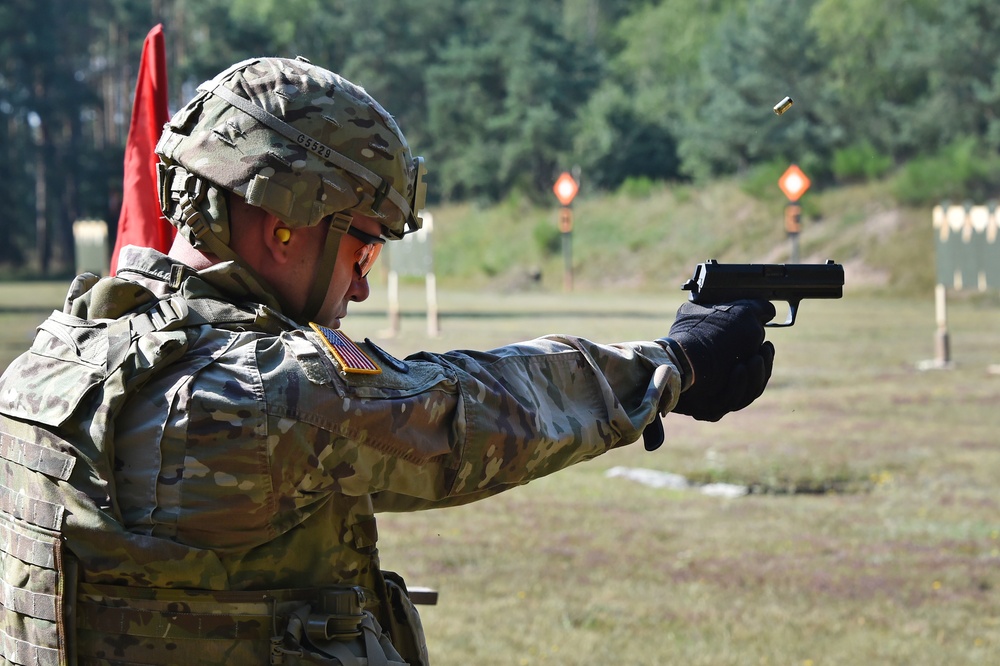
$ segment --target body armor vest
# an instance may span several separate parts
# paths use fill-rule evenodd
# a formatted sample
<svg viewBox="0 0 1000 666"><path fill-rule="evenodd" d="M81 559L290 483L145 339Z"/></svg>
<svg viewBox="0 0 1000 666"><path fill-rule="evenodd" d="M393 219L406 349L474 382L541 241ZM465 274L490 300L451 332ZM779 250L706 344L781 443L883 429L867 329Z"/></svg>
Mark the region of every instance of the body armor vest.
<svg viewBox="0 0 1000 666"><path fill-rule="evenodd" d="M136 282L85 275L73 282L64 312L56 311L40 325L31 349L15 360L0 379L0 606L0 663L40 666L75 664L268 663L405 664L370 613L364 612L364 592L357 587L328 590L268 590L247 592L167 589L159 581L188 580L191 570L214 571L218 565L213 552L124 530L114 488L114 423L125 401L160 368L183 356L189 343L185 328L202 325L274 328L275 322L263 308L241 309L225 302L188 300L178 294L161 300ZM114 585L80 583L78 561L100 576L104 560ZM427 657L420 637L418 655L409 662L418 665ZM132 310L118 311L114 303L125 303Z"/></svg>
<svg viewBox="0 0 1000 666"><path fill-rule="evenodd" d="M75 621L76 561L66 546L69 541L81 557L98 557L107 548L123 548L137 555L150 545L124 531L114 502L112 452L114 420L129 390L134 390L155 368L185 352L186 336L178 327L187 314L182 302L149 300L153 306L127 319L91 320L56 311L40 325L30 350L15 360L0 379L0 555L3 565L3 657L14 664L61 664L73 662L70 633Z"/></svg>

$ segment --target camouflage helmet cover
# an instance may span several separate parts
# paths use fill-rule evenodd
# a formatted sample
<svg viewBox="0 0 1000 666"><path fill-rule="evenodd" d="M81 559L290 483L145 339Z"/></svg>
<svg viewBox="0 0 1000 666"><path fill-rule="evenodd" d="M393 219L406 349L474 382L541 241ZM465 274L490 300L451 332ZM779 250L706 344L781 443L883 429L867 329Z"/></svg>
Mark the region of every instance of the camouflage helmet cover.
<svg viewBox="0 0 1000 666"><path fill-rule="evenodd" d="M237 195L275 215L291 227L313 226L334 213L352 211L378 218L390 238L397 238L422 226L416 212L423 206L422 158L414 158L394 119L362 88L327 70L301 59L255 58L235 65L199 87L199 94L171 118L155 150L161 158L161 200L168 218L180 228L184 222L169 203L171 184L162 180L175 165ZM201 207L215 236L228 245L229 227L224 203L210 201Z"/></svg>

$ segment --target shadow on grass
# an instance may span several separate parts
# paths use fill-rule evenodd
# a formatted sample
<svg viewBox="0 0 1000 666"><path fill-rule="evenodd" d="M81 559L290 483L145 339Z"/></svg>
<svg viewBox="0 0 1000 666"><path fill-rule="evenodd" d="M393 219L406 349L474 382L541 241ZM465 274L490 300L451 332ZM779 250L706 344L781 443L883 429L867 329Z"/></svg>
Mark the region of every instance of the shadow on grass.
<svg viewBox="0 0 1000 666"><path fill-rule="evenodd" d="M832 495L861 494L870 492L879 484L869 476L835 475L827 477L806 477L798 478L775 476L768 476L764 478L756 478L734 474L720 474L716 472L688 474L689 481L702 485L713 483L727 483L746 487L748 494L757 495Z"/></svg>

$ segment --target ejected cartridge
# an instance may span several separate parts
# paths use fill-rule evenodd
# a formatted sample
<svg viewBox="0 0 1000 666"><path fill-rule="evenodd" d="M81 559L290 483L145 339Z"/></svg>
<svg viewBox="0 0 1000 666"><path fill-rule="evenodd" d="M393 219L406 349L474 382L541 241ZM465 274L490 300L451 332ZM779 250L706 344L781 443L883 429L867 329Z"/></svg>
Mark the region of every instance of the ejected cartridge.
<svg viewBox="0 0 1000 666"><path fill-rule="evenodd" d="M793 101L790 97L786 96L777 104L773 108L774 113L779 116L786 112L793 104Z"/></svg>

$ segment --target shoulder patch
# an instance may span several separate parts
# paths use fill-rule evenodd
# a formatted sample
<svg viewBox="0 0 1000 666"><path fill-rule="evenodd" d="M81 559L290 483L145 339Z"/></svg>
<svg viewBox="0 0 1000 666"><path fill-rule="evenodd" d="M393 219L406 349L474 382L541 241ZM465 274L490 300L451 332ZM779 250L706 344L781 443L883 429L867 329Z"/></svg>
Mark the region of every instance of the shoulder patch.
<svg viewBox="0 0 1000 666"><path fill-rule="evenodd" d="M382 371L360 347L347 336L339 331L310 322L310 326L320 337L328 351L340 367L342 372L357 374L380 374Z"/></svg>

